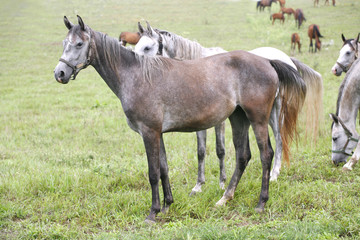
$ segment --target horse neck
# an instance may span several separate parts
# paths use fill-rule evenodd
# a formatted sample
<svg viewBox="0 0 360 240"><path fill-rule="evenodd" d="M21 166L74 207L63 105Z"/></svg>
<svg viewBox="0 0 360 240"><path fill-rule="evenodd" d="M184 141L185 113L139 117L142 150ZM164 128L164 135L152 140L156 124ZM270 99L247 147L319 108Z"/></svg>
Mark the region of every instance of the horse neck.
<svg viewBox="0 0 360 240"><path fill-rule="evenodd" d="M109 37L105 34L98 32L92 31L93 39L92 46L94 49L94 59L92 59L91 65L92 65L110 88L118 97L121 91L121 87L123 83L126 79L124 74L129 74L128 69L133 65L139 64L137 60L134 53L128 50L120 45L117 39Z"/></svg>
<svg viewBox="0 0 360 240"><path fill-rule="evenodd" d="M162 35L163 39L164 49L167 53L168 57L173 58L184 60L196 59L199 58L203 57L203 54L205 50L205 48L203 47L198 43L182 37L172 33L163 34L159 33Z"/></svg>
<svg viewBox="0 0 360 240"><path fill-rule="evenodd" d="M338 104L337 114L349 127L351 129L355 131L356 127L356 121L357 113L359 109L360 105L360 72L359 74L360 66L359 61L357 61L355 67L348 72L340 88L338 100Z"/></svg>

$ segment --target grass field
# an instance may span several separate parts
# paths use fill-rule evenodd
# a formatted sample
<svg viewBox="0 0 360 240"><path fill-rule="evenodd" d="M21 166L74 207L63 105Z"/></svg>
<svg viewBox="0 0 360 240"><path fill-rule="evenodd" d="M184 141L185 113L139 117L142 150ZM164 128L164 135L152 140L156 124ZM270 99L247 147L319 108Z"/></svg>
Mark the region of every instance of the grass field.
<svg viewBox="0 0 360 240"><path fill-rule="evenodd" d="M341 32L348 38L354 38L359 31L360 5L359 0L338 0L336 7L324 6L324 0L320 1L319 7L314 7L312 0L287 0L287 7L303 8L307 20L299 31L295 26L293 18L287 19L283 25L277 22L272 26L268 11L257 13L254 0L185 0L181 1L155 0L116 1L112 0L90 1L21 0L17 1L3 0L0 4L1 21L0 28L0 239L327 239L360 239L360 166L356 166L352 172L345 172L331 163L331 137L329 113L334 112L338 88L344 76L336 77L329 71L335 62L342 44ZM214 208L224 192L218 188L219 169L215 151L214 129L208 131L206 166L206 183L201 194L189 198L189 193L197 181L196 133L165 133L170 179L175 201L167 215L158 215L156 224L150 226L144 223L151 203L151 189L148 181L146 156L141 137L128 127L119 101L92 67L81 72L76 80L64 86L54 80L53 71L62 52L62 43L67 31L62 21L65 14L74 24L78 13L91 28L117 38L121 31L137 31L137 22L147 20L154 26L197 41L205 46L220 46L227 50L243 49L248 50L263 46L275 47L290 54L290 33L299 32L303 46L302 53L294 56L322 74L324 82L324 102L320 135L315 145L305 138L305 124L299 123L300 137L298 143L292 146L291 166L283 166L278 181L270 183L270 198L262 215L254 212L261 186L261 165L255 138L251 136L252 159L237 189L234 199L223 208ZM317 23L324 38L321 52L314 54L308 53L307 25ZM228 180L232 175L235 163L230 124L226 124L226 165ZM271 11L278 12L279 6L274 4Z"/></svg>

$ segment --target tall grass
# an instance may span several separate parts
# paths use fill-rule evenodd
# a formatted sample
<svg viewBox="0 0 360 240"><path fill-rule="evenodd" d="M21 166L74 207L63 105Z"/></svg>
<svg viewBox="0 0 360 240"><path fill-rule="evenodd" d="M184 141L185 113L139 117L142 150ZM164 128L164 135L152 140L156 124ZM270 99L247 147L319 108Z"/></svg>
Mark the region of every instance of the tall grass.
<svg viewBox="0 0 360 240"><path fill-rule="evenodd" d="M342 44L341 33L350 39L358 34L360 4L357 0L337 1L337 7L325 6L313 7L313 0L287 0L287 6L304 10L307 21L299 31L292 18L286 20L284 25L271 25L268 11L257 13L254 0L183 1L147 0L125 1L108 0L104 1L5 0L0 3L1 22L0 27L0 239L243 239L320 239L359 238L360 225L359 192L360 186L359 167L346 174L330 162L331 141L329 113L334 112L338 88L343 77L335 77L330 72ZM197 166L195 133L170 133L165 136L171 183L175 201L167 215L158 215L157 224L150 226L143 223L151 204L151 193L148 181L146 156L141 138L128 127L119 101L91 67L81 72L76 79L67 85L59 85L53 78L53 70L62 52L62 42L67 32L61 18L66 14L74 23L76 14L80 14L87 25L116 38L121 31L136 31L138 21L148 20L154 27L168 30L198 42L205 46L220 46L228 50L242 49L247 50L262 46L273 46L290 54L290 36L294 31L300 34L303 52L294 56L322 74L324 81L324 110L320 135L316 144L312 144L304 137L306 126L300 124L300 141L292 146L291 167L283 167L277 182L270 183L270 198L262 215L254 212L261 186L261 165L255 139L251 134L252 159L237 189L234 199L221 209L214 207L224 192L218 188L219 169L215 152L214 129L208 131L206 166L206 183L201 194L191 197L187 196L196 182ZM324 38L321 52L314 54L308 53L307 25L317 23ZM226 126L226 167L229 179L235 167L230 125ZM277 13L279 6L274 4L271 11Z"/></svg>

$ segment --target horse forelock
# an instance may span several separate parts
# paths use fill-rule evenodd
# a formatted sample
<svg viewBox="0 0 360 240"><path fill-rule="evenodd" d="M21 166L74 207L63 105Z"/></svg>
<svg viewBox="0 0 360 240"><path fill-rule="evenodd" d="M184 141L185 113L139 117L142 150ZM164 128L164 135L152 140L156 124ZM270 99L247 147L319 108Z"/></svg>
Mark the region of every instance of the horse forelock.
<svg viewBox="0 0 360 240"><path fill-rule="evenodd" d="M342 46L343 48L345 45L349 45L353 50L354 46L353 48L353 43L354 39L349 39L345 40L345 41Z"/></svg>

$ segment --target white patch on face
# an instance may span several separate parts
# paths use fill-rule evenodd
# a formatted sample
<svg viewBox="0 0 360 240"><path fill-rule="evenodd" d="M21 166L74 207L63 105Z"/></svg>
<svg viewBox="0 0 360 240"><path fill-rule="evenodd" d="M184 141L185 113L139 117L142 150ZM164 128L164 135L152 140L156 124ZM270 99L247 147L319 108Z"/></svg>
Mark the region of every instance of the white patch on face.
<svg viewBox="0 0 360 240"><path fill-rule="evenodd" d="M156 56L156 55L158 51L158 42L153 39L146 36L142 36L139 41L135 46L135 53L139 54L140 55L144 55L153 57Z"/></svg>
<svg viewBox="0 0 360 240"><path fill-rule="evenodd" d="M332 68L332 73L338 76L340 76L343 71L343 68L337 63L339 63L344 67L347 69L349 69L349 67L353 62L355 60L354 55L355 53L353 49L347 44L344 46L343 46L341 50L338 58L337 61Z"/></svg>
<svg viewBox="0 0 360 240"><path fill-rule="evenodd" d="M337 61L346 67L350 64L355 60L354 57L355 52L354 51L347 43L340 51L339 58L338 57Z"/></svg>

